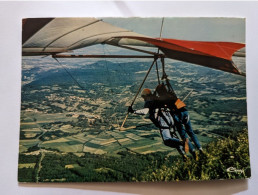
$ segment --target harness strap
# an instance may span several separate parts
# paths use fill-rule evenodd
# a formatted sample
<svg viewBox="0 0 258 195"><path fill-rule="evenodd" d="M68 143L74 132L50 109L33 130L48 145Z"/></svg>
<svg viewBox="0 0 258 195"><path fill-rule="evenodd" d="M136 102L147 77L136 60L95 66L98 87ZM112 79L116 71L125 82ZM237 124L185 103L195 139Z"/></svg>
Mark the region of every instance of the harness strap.
<svg viewBox="0 0 258 195"><path fill-rule="evenodd" d="M173 124L170 124L166 117L165 117L163 113L159 108L158 115L162 117L165 122L168 126L169 129Z"/></svg>

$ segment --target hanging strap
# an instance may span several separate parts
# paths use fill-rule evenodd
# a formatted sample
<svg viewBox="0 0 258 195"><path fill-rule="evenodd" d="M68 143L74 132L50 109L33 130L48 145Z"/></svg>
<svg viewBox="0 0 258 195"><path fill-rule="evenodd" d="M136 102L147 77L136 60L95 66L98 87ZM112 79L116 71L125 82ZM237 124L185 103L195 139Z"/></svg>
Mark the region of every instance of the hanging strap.
<svg viewBox="0 0 258 195"><path fill-rule="evenodd" d="M158 114L161 118L162 117L165 122L168 126L168 129L170 129L170 127L174 124L170 124L166 117L164 115L162 111L160 110L162 109L159 109ZM171 115L171 117L172 117L172 116Z"/></svg>
<svg viewBox="0 0 258 195"><path fill-rule="evenodd" d="M159 75L158 64L156 60L156 70L157 74L158 84L160 84L160 80Z"/></svg>
<svg viewBox="0 0 258 195"><path fill-rule="evenodd" d="M165 66L164 59L162 56L161 60L162 66L162 80L167 78L167 76L165 72Z"/></svg>
<svg viewBox="0 0 258 195"><path fill-rule="evenodd" d="M165 64L163 56L161 59L162 65L162 80L165 80L166 85L169 93L174 97L177 99L177 96L173 89L173 88L170 83L167 75L165 71Z"/></svg>
<svg viewBox="0 0 258 195"><path fill-rule="evenodd" d="M160 109L159 111L159 116L162 117L165 122L169 127L170 132L171 136L180 140L182 140L182 139L176 128L175 121L174 122L174 124L170 124L167 119L164 115ZM160 129L160 133L163 140L163 138L161 128ZM171 117L173 121L174 119L171 113L169 112L171 115ZM171 127L172 129L174 131L171 131Z"/></svg>

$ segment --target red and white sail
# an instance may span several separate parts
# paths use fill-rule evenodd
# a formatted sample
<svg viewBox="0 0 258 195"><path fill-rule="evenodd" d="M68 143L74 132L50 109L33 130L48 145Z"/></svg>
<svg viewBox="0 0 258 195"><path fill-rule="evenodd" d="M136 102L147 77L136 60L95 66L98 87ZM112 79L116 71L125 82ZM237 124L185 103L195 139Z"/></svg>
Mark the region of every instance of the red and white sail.
<svg viewBox="0 0 258 195"><path fill-rule="evenodd" d="M86 47L97 44L110 44L118 46L136 46L157 47L164 53L165 57L201 65L220 70L237 74L242 74L237 68L232 61L232 55L238 50L246 46L244 45L246 44L229 42L215 42L193 41L170 39L165 39L154 38L133 32L129 30L114 26L110 24L94 18L37 18L32 19L24 19L23 22L22 47L22 52L24 56L41 55L49 55L66 52Z"/></svg>

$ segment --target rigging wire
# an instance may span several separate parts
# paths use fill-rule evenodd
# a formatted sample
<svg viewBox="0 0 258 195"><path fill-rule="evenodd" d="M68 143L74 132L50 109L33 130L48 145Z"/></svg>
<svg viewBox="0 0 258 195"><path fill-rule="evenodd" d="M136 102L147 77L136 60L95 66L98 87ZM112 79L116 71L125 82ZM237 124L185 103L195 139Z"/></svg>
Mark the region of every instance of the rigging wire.
<svg viewBox="0 0 258 195"><path fill-rule="evenodd" d="M114 84L110 81L113 79L110 79L110 76L111 74L108 68L106 57L105 59L104 57L105 61L106 67L108 78L107 80L110 84L111 89L110 92L111 96L108 97L111 97L111 102L114 102L115 103L115 107L114 105L113 109L114 111L117 107L118 106L117 101L115 98L115 94L113 90L112 91L112 87L114 87ZM114 120L112 120L112 116L110 116L112 115L108 116L108 113L104 114L107 116L105 117L110 119L109 121L109 123L111 119L111 121L116 120L117 120L117 119L116 115L113 119ZM103 48L102 46L104 54L106 55L105 48L106 50L105 45L103 45ZM112 125L112 123L108 125L111 127Z"/></svg>
<svg viewBox="0 0 258 195"><path fill-rule="evenodd" d="M64 65L63 65L55 58L54 58L58 63L66 72L72 79L81 89L85 90L80 84L73 76ZM115 139L116 141L121 147L125 149L129 152L137 154L141 154L140 153L133 150L127 147L122 145L117 138L113 135L104 131L105 134L107 134L111 137ZM109 74L109 70L108 68L106 59L105 58L106 67L108 75L111 75ZM82 145L84 146L89 142L93 140L91 139L87 141ZM144 125L138 125L137 127L145 126L148 125L152 125L150 124L146 124ZM108 81L109 82L111 83L111 81L109 78ZM99 135L102 133L100 132L97 134ZM115 98L112 98L112 102L113 100ZM103 49L104 53L106 52ZM121 70L122 68L120 64ZM113 92L111 89L111 93ZM118 106L117 104L116 107Z"/></svg>
<svg viewBox="0 0 258 195"><path fill-rule="evenodd" d="M160 83L160 79L159 75L158 64L156 60L156 70L158 82L159 85Z"/></svg>
<svg viewBox="0 0 258 195"><path fill-rule="evenodd" d="M124 75L126 75L127 76L128 74L131 80L133 79L131 74L129 73L131 72L128 73L121 64L117 61L114 62L117 63L121 70L123 71ZM109 48L105 47L104 48L109 55L111 55L111 52L107 49ZM121 78L120 74L119 77L120 78Z"/></svg>
<svg viewBox="0 0 258 195"><path fill-rule="evenodd" d="M111 87L112 85L112 83L110 78L110 74L111 74L108 67L106 58L104 58L105 62L106 69L107 75L107 81L110 85ZM104 55L106 55L104 48L104 45L102 45L102 47ZM112 92L112 89L111 90Z"/></svg>
<svg viewBox="0 0 258 195"><path fill-rule="evenodd" d="M132 75L131 75L129 71L129 73L127 72L126 71L119 62L115 61L116 65L117 63L118 65L123 72L124 74L124 76L122 76L119 74L118 73L119 77L119 81L123 80L125 78L123 77L129 75L130 78L128 79L133 80ZM111 53L108 49L107 47L103 47L110 56L111 54ZM115 116L115 120L116 120L118 125L120 126L118 121L119 121L117 116ZM126 88L120 92L123 94L127 89L128 88ZM116 104L114 108L115 109L119 106L121 105L117 104ZM113 102L114 97L112 100Z"/></svg>
<svg viewBox="0 0 258 195"><path fill-rule="evenodd" d="M114 135L104 132L109 135L110 135L110 137L114 138L117 142L119 145L120 146L128 151L136 154L141 154L138 152L134 151L127 147L122 145Z"/></svg>
<svg viewBox="0 0 258 195"><path fill-rule="evenodd" d="M154 56L154 59L150 67L145 76L145 77L142 82L132 102L130 106L134 106L132 105L134 104L137 97L140 92L140 91L142 88L142 87L146 80L153 66L157 60L159 58L156 56ZM120 130L124 128L123 127L129 115L129 112L127 112L127 114L123 121L122 126L121 124Z"/></svg>
<svg viewBox="0 0 258 195"><path fill-rule="evenodd" d="M160 80L159 75L158 64L156 60L156 70L157 74L158 84L160 84ZM161 40L162 34L163 29L164 17L162 18L162 22L161 26L159 39ZM157 53L158 55L160 51L160 48L158 48Z"/></svg>
<svg viewBox="0 0 258 195"><path fill-rule="evenodd" d="M164 21L164 17L163 16L162 21L160 32L160 37L159 38L161 39L163 28Z"/></svg>
<svg viewBox="0 0 258 195"><path fill-rule="evenodd" d="M162 20L160 32L159 40L161 40L163 28L164 18L163 16ZM159 54L160 49L159 47L157 53Z"/></svg>
<svg viewBox="0 0 258 195"><path fill-rule="evenodd" d="M127 147L123 146L115 136L111 134L108 134L113 138L114 138L121 147L127 149L125 150L132 152L132 153L141 154L137 152L132 150ZM134 127L135 128L146 126L152 125L152 123L148 124L141 124ZM124 69L119 62L115 62L119 64L119 66L124 73L127 74L127 73ZM102 47L106 50L107 53L111 54L106 47ZM120 105L116 104L114 109L118 106ZM115 115L115 119L117 120L118 119ZM140 136L134 133L132 133L138 136ZM132 77L132 76L130 73L129 75ZM141 135L140 137L142 137ZM112 100L113 102L113 99Z"/></svg>
<svg viewBox="0 0 258 195"><path fill-rule="evenodd" d="M157 60L158 58L155 54L154 56L154 60L147 73L138 90L131 104L132 107L142 87L150 72L155 62L156 66L156 69L157 73L158 81L160 84L159 76ZM168 81L165 72L164 62L164 58L161 58L162 63L163 73L162 79L166 78L166 81ZM120 130L122 130L125 123L129 115L129 112L127 112L127 115L126 115L120 128ZM160 32L160 38L158 39L161 39L163 27L164 20L164 16L162 19L162 22ZM157 53L159 54L159 47Z"/></svg>
<svg viewBox="0 0 258 195"><path fill-rule="evenodd" d="M83 90L85 90L81 84L80 86L80 84L72 75L66 68L65 66L60 63L57 59L53 57L58 63L66 72L72 79L77 85L78 86Z"/></svg>

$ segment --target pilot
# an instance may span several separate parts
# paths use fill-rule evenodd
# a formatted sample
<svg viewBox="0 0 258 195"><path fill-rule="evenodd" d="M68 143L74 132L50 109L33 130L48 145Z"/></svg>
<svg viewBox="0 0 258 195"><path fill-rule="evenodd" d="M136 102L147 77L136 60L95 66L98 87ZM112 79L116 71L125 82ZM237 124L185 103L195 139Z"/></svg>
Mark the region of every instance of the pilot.
<svg viewBox="0 0 258 195"><path fill-rule="evenodd" d="M145 101L144 108L139 110L133 110L132 106L128 106L128 112L140 115L145 115L149 113L149 118L153 123L156 126L160 129L160 133L162 138L165 145L174 148L176 148L183 158L184 162L185 161L187 160L186 151L187 153L189 149L188 142L188 138L184 141L180 141L180 140L171 136L170 129L174 124L174 121L172 117L168 108L164 105L162 101L158 100L156 95L152 94L151 90L147 88L142 90L141 96L144 100Z"/></svg>
<svg viewBox="0 0 258 195"><path fill-rule="evenodd" d="M186 139L189 136L201 154L203 154L203 150L199 141L197 137L192 128L189 114L184 103L184 102L177 98L177 97L174 91L172 90L169 92L164 84L161 84L157 86L155 91L156 91L158 95L161 100L166 102L171 111L171 113L176 123L177 129L182 139ZM197 156L194 148L190 141L189 142L189 148L190 152L197 161Z"/></svg>

